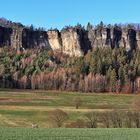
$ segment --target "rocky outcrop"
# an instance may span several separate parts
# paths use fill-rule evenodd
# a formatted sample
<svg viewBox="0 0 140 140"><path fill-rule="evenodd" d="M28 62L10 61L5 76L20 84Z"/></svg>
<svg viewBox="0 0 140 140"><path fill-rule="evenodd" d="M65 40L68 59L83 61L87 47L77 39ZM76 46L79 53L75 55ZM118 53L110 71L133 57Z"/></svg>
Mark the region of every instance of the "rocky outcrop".
<svg viewBox="0 0 140 140"><path fill-rule="evenodd" d="M48 36L48 41L52 49L53 50L58 51L62 51L62 45L61 32L60 34L59 30L55 29L57 30L50 30L47 32Z"/></svg>
<svg viewBox="0 0 140 140"><path fill-rule="evenodd" d="M48 40L50 45L52 49L52 50L61 52L68 55L73 56L81 56L85 54L89 49L90 45L88 37L87 32L80 27L66 27L68 28L64 28L60 33L57 29L53 30L50 30L46 33L48 33Z"/></svg>
<svg viewBox="0 0 140 140"><path fill-rule="evenodd" d="M77 31L73 28L70 28L66 30L62 30L61 33L62 39L63 49L63 53L67 54L71 56L74 55L79 56L83 55L83 52L81 50L80 40L80 36Z"/></svg>
<svg viewBox="0 0 140 140"><path fill-rule="evenodd" d="M22 46L22 31L23 29L22 28L18 28L17 30L17 28L13 28L13 32L10 39L11 39L11 44L12 48L16 48L15 49L23 47Z"/></svg>
<svg viewBox="0 0 140 140"><path fill-rule="evenodd" d="M48 37L46 31L41 31L37 30L35 31L30 29L24 28L22 32L22 47L26 49L29 48L44 48L49 49L51 48L48 41Z"/></svg>
<svg viewBox="0 0 140 140"><path fill-rule="evenodd" d="M90 45L87 32L81 28L77 27L78 28L67 28L62 30L61 32L62 42L62 47L63 45L62 49L63 53L67 54L71 56L81 56L85 54L90 48Z"/></svg>
<svg viewBox="0 0 140 140"><path fill-rule="evenodd" d="M90 42L91 42L92 48L97 47L104 47L108 46L112 48L112 49L116 47L118 47L116 48L122 47L126 48L127 51L129 51L133 50L137 48L137 46L139 46L137 41L139 41L140 39L138 35L137 37L137 31L135 29L131 28L127 29L127 31L123 30L121 27L115 26L113 27L109 27L111 28L107 27L99 28L99 27L95 29L92 28L88 29L88 34Z"/></svg>
<svg viewBox="0 0 140 140"><path fill-rule="evenodd" d="M136 32L136 38L137 42L137 46L140 50L140 30L139 28Z"/></svg>
<svg viewBox="0 0 140 140"><path fill-rule="evenodd" d="M72 56L81 56L87 53L87 51L95 47L104 47L108 46L112 48L117 48L122 47L126 48L127 51L131 51L137 48L137 47L140 48L140 29L135 29L135 27L123 28L124 27L114 26L105 26L101 25L94 28L90 24L87 29L86 31L82 26L78 25L74 27L67 27L63 29L60 31L56 29L52 30L45 31L38 29L28 28L20 25L12 24L12 26L8 25L11 24L6 22L6 24L1 24L0 29L0 47L7 46L17 49L20 48L28 49L33 48L38 48L51 49L55 52L59 52Z"/></svg>
<svg viewBox="0 0 140 140"><path fill-rule="evenodd" d="M106 34L106 32L103 28L102 30L98 29L100 30L96 29L95 32L95 41L94 46L99 47L105 47L105 42L107 41L105 41L107 37Z"/></svg>

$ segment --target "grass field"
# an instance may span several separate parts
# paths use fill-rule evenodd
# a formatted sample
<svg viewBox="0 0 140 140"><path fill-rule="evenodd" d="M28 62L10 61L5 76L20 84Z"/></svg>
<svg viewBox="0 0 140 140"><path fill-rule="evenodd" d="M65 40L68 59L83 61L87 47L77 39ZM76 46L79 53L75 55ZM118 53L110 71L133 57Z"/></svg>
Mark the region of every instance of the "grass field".
<svg viewBox="0 0 140 140"><path fill-rule="evenodd" d="M140 100L140 96L138 95L134 95L106 94L84 93L59 92L55 91L50 91L22 90L0 90L0 126L4 126L17 127L31 127L32 122L33 123L37 123L41 128L45 128L52 127L47 118L47 114L49 110L53 110L57 108L63 110L68 113L69 117L68 123L69 122L77 119L81 119L84 118L84 114L87 112L91 111L100 112L110 111L115 109L124 110L133 110L135 109L134 104L136 100ZM73 98L77 96L80 96L82 100L82 105L79 109L75 109L73 102Z"/></svg>
<svg viewBox="0 0 140 140"><path fill-rule="evenodd" d="M22 128L0 128L0 140L139 140L140 136L140 129L44 129L40 129Z"/></svg>

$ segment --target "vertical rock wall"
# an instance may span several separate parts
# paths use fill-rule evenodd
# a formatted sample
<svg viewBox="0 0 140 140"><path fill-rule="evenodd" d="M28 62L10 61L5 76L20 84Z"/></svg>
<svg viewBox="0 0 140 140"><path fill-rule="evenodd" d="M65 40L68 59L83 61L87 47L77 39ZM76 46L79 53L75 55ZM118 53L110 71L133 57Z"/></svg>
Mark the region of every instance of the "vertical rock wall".
<svg viewBox="0 0 140 140"><path fill-rule="evenodd" d="M0 25L0 47L7 46L11 46L11 36L13 32L14 31L10 28L1 27Z"/></svg>
<svg viewBox="0 0 140 140"><path fill-rule="evenodd" d="M52 49L52 50L61 51L62 51L62 41L60 32L57 30L50 30L47 32L48 36L48 41Z"/></svg>
<svg viewBox="0 0 140 140"><path fill-rule="evenodd" d="M23 47L22 46L22 31L23 29L22 28L16 29L18 28L13 28L13 32L10 39L11 39L11 47L15 48L15 49Z"/></svg>
<svg viewBox="0 0 140 140"><path fill-rule="evenodd" d="M49 49L51 48L49 44L48 39L47 32L45 31L38 31L40 30L35 31L28 29L24 28L26 29L23 29L22 34L22 47L26 49L27 48L45 48Z"/></svg>
<svg viewBox="0 0 140 140"><path fill-rule="evenodd" d="M117 26L111 27L98 27L94 29L93 27L90 27L86 30L81 27L78 26L74 27L68 27L60 31L56 29L47 31L35 30L28 28L4 27L0 26L0 47L7 46L17 49L22 47L25 49L36 48L40 48L51 49L54 51L58 51L71 56L83 56L89 50L92 48L97 47L104 47L108 46L112 48L116 48L115 47L119 48L120 46L126 48L127 51L131 51L137 48L137 47L140 48L140 30L136 30L133 28L128 28L127 30L123 30L122 28Z"/></svg>

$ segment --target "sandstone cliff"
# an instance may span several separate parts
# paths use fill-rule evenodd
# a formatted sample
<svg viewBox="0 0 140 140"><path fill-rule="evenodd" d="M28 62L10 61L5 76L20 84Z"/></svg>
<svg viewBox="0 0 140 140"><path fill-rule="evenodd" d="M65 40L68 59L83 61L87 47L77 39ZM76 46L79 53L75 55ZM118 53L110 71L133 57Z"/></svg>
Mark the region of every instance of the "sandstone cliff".
<svg viewBox="0 0 140 140"><path fill-rule="evenodd" d="M45 48L49 49L51 48L48 41L48 37L46 31L41 31L37 30L35 31L30 29L24 28L22 32L22 47L26 49L27 48Z"/></svg>
<svg viewBox="0 0 140 140"><path fill-rule="evenodd" d="M140 48L140 30L133 27L125 28L125 29L121 27L117 26L98 26L95 28L91 27L93 26L88 26L87 30L80 26L71 27L67 27L63 29L60 31L56 29L52 30L45 31L39 30L35 30L20 25L20 26L15 25L9 26L9 23L8 25L0 26L0 47L8 46L16 49L21 48L27 49L33 48L37 48L52 49L54 52L57 51L64 53L71 56L81 56L85 54L89 50L95 47L104 47L108 46L112 48L118 47L122 47L126 48L127 51L131 51L137 48L137 47Z"/></svg>
<svg viewBox="0 0 140 140"><path fill-rule="evenodd" d="M48 41L52 49L53 50L58 51L62 51L62 42L61 35L59 31L60 30L55 29L57 30L50 30L47 32L48 36Z"/></svg>
<svg viewBox="0 0 140 140"><path fill-rule="evenodd" d="M63 53L65 53L71 56L81 56L89 50L90 46L90 44L88 42L88 37L86 33L87 32L82 29L83 28L76 27L78 28L70 28L64 29L61 31L62 43L62 47L63 45L62 49Z"/></svg>
<svg viewBox="0 0 140 140"><path fill-rule="evenodd" d="M138 36L137 38L138 34L136 30L132 28L128 28L127 31L123 30L121 27L115 26L113 27L97 28L96 29L90 28L88 29L88 33L89 39L91 43L91 46L94 47L103 47L108 46L112 48L118 47L122 47L126 48L127 52L128 51L135 49L137 48L135 47L140 47L138 41L139 43L139 38Z"/></svg>
<svg viewBox="0 0 140 140"><path fill-rule="evenodd" d="M16 49L17 48L21 48L22 46L22 31L23 29L22 28L16 29L18 28L13 28L12 30L11 39L10 37L11 43L11 47Z"/></svg>

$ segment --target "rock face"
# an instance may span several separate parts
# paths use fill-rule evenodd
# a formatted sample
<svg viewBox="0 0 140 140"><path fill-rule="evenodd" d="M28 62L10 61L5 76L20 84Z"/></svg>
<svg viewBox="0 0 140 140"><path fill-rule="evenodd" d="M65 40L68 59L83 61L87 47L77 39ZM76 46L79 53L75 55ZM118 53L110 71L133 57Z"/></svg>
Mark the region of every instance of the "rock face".
<svg viewBox="0 0 140 140"><path fill-rule="evenodd" d="M50 49L50 46L48 42L48 37L46 31L38 31L40 30L35 31L30 29L25 29L27 28L23 29L22 34L22 47L26 49L27 48L45 48Z"/></svg>
<svg viewBox="0 0 140 140"><path fill-rule="evenodd" d="M51 49L55 52L59 51L60 52L66 54L70 56L81 56L87 53L87 51L95 47L104 47L108 46L112 48L112 49L116 47L118 47L116 48L122 47L126 48L127 51L131 51L137 48L140 48L140 29L135 29L134 27L130 27L124 30L122 27L114 26L110 26L106 27L102 26L99 26L94 29L92 26L88 26L87 30L86 30L80 26L71 27L67 27L63 29L60 31L56 29L52 30L44 31L40 30L36 30L22 26L18 26L14 25L15 26L0 26L0 47L8 46L16 49L21 48L27 49L34 48L38 48Z"/></svg>
<svg viewBox="0 0 140 140"><path fill-rule="evenodd" d="M94 47L103 47L108 46L112 48L112 49L116 47L118 47L116 48L122 47L126 48L127 51L130 51L135 49L139 46L137 42L138 41L140 40L139 36L136 35L138 34L136 30L132 28L130 28L126 31L121 28L122 27L115 26L112 28L106 27L106 28L88 29L88 33L89 39L91 43L91 46Z"/></svg>
<svg viewBox="0 0 140 140"><path fill-rule="evenodd" d="M63 45L62 49L63 53L67 54L71 56L81 56L85 54L90 48L91 47L90 44L88 37L88 35L86 31L82 29L77 27L78 28L68 28L61 31L62 43L62 47Z"/></svg>
<svg viewBox="0 0 140 140"><path fill-rule="evenodd" d="M13 32L14 31L10 28L1 27L0 25L0 47L7 46L11 46L11 36Z"/></svg>
<svg viewBox="0 0 140 140"><path fill-rule="evenodd" d="M48 40L50 45L52 49L52 50L61 52L68 55L73 56L81 56L85 54L83 53L86 53L89 49L90 44L88 40L87 32L85 31L81 28L77 27L78 28L68 27L70 28L66 28L60 31L62 32L57 31L59 30L50 30L46 33L48 33Z"/></svg>
<svg viewBox="0 0 140 140"><path fill-rule="evenodd" d="M22 30L24 29L20 28L22 29L17 29L13 28L13 32L10 39L11 39L11 46L16 49L17 48L21 48L22 46Z"/></svg>
<svg viewBox="0 0 140 140"><path fill-rule="evenodd" d="M137 46L140 50L140 29L136 31L136 38L137 42Z"/></svg>
<svg viewBox="0 0 140 140"><path fill-rule="evenodd" d="M119 48L121 43L122 35L122 30L118 27L114 27L113 31L113 35L111 41L112 39L112 45L111 43L112 48L116 48L115 47Z"/></svg>
<svg viewBox="0 0 140 140"><path fill-rule="evenodd" d="M80 36L76 30L71 28L70 29L64 30L62 30L61 35L62 37L63 51L65 54L69 54L70 56L74 55L78 56L82 56L83 54L82 50L81 52Z"/></svg>
<svg viewBox="0 0 140 140"><path fill-rule="evenodd" d="M127 40L127 47L125 47L129 49L127 50L132 50L136 49L137 45L136 35L136 31L133 29L128 29Z"/></svg>
<svg viewBox="0 0 140 140"><path fill-rule="evenodd" d="M48 34L48 41L52 49L53 50L58 51L62 51L62 44L61 33L57 30L50 30L46 33Z"/></svg>

